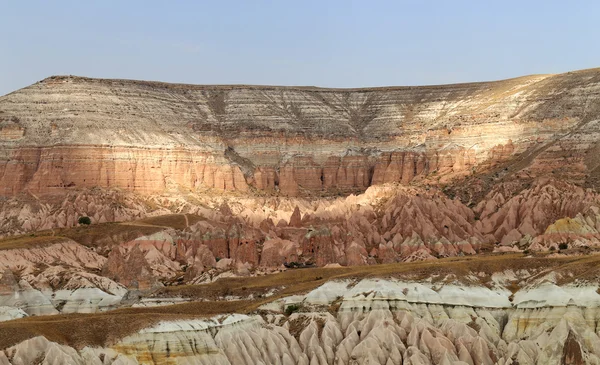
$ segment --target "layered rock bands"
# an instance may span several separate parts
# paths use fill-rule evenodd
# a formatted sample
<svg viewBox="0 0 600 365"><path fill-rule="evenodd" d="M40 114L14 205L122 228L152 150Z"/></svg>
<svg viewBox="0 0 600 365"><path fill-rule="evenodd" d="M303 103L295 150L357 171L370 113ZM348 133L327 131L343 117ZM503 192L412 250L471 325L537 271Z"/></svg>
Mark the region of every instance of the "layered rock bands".
<svg viewBox="0 0 600 365"><path fill-rule="evenodd" d="M559 174L572 180L592 182L597 162L589 157L598 144L600 71L595 69L557 75L540 75L495 82L438 86L365 89L325 89L301 87L239 86L199 86L120 80L105 80L66 76L52 77L0 98L0 195L9 196L22 192L38 194L60 193L68 189L99 187L126 189L144 194L163 192L178 188L197 190L211 188L244 192L249 189L276 191L292 196L305 193L363 191L370 185L391 182L409 183L414 180L440 183L517 160L516 170L528 169L533 174Z"/></svg>

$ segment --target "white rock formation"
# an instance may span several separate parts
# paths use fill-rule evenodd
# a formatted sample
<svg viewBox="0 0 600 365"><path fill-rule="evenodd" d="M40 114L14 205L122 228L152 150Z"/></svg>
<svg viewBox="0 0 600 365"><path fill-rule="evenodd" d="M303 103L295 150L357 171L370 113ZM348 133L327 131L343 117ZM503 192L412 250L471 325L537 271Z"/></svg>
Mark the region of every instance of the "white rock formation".
<svg viewBox="0 0 600 365"><path fill-rule="evenodd" d="M305 295L281 299L263 308L272 312L253 315L224 315L206 319L166 321L132 334L105 348L85 348L78 350L36 337L0 352L0 364L66 363L81 364L270 364L337 365L348 364L417 365L567 364L600 364L600 339L596 324L600 322L600 296L594 287L559 286L547 283L520 290L515 295L503 288L492 288L388 279L365 279L357 282L349 280L328 282ZM300 303L300 311L287 316L281 312L290 303ZM496 281L520 275L511 272L496 276ZM340 306L337 310L329 311L336 302Z"/></svg>

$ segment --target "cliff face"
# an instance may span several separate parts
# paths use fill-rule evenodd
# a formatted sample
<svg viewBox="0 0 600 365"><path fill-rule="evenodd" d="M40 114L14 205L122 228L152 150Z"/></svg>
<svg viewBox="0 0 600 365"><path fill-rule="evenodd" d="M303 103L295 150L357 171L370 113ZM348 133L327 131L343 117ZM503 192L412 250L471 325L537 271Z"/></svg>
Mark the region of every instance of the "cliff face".
<svg viewBox="0 0 600 365"><path fill-rule="evenodd" d="M230 240L203 241L215 257L232 259L234 263L273 267L286 261L310 262L319 265L337 263L349 265L414 260L496 250L552 249L567 241L582 246L597 246L596 208L600 205L596 192L600 182L600 68L557 75L539 75L494 82L437 86L337 90L306 87L242 86L198 86L137 81L92 79L70 76L52 77L0 98L0 236L76 225L79 216L89 215L94 223L121 221L174 212L214 218L215 210L225 206L231 210L220 215L220 226L211 228L228 237L243 228L250 238L238 253L238 243ZM577 219L585 229L557 221L567 219ZM296 206L299 210L294 222L289 219Z"/></svg>
<svg viewBox="0 0 600 365"><path fill-rule="evenodd" d="M557 173L557 167L570 178L584 181L588 173L596 169L596 161L588 157L598 141L596 121L600 115L600 71L595 69L558 75L531 76L495 82L439 86L336 90L305 87L233 86L197 86L121 80L105 80L76 77L52 77L0 98L0 195L11 196L25 190L35 194L61 193L69 189L96 187L125 189L144 194L160 193L178 188L246 191L251 188L293 195L305 193L362 191L372 184L419 181L435 183L470 174L519 158L520 169L529 168L536 174Z"/></svg>

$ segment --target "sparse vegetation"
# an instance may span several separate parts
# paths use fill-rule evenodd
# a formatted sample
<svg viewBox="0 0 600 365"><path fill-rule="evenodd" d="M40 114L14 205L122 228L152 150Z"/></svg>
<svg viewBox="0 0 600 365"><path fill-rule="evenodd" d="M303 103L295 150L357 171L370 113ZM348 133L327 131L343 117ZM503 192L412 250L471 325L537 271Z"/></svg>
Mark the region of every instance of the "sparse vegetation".
<svg viewBox="0 0 600 365"><path fill-rule="evenodd" d="M12 249L40 247L49 245L60 242L65 240L65 237L58 236L42 235L36 235L32 234L32 235L15 236L0 240L0 250Z"/></svg>
<svg viewBox="0 0 600 365"><path fill-rule="evenodd" d="M560 243L558 247L559 247L560 250L565 250L569 248L569 245L568 244L563 242L564 243Z"/></svg>
<svg viewBox="0 0 600 365"><path fill-rule="evenodd" d="M289 316L294 313L299 311L301 308L302 307L298 304L290 304L292 305L288 305L285 309L285 313L288 317Z"/></svg>
<svg viewBox="0 0 600 365"><path fill-rule="evenodd" d="M131 222L115 223L114 222L93 224L89 227L86 225L81 225L74 227L39 231L22 235L9 237L0 240L0 250L8 249L43 246L62 241L67 237L85 246L94 247L101 242L110 242L110 237L119 237L124 241L130 240L143 235L149 235L167 227L178 229L183 229L187 226L186 221L187 215L189 226L203 219L199 216L191 214L184 215L182 214L171 214L169 215L151 217Z"/></svg>
<svg viewBox="0 0 600 365"><path fill-rule="evenodd" d="M343 297L339 296L329 305L328 309L328 312L334 316L337 316L339 309L341 306L342 301Z"/></svg>

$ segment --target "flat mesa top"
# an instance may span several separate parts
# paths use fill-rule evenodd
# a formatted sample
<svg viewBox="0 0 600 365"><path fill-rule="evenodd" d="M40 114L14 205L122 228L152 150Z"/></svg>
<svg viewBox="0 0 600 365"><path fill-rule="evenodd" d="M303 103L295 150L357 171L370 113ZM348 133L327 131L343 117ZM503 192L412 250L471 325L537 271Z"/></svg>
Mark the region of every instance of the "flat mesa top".
<svg viewBox="0 0 600 365"><path fill-rule="evenodd" d="M233 90L237 89L260 90L288 90L309 91L332 92L356 92L408 90L424 88L425 89L436 89L448 87L470 87L495 84L514 81L521 82L531 79L537 79L555 76L554 74L536 74L500 80L471 82L448 84L415 85L403 86L390 86L358 87L344 88L292 85L267 85L245 84L200 84L174 83L158 81L126 79L115 79L99 78L71 75L54 75L37 82L41 84L47 84L63 82L74 82L103 83L115 85L134 85L160 88L197 90L210 89Z"/></svg>

